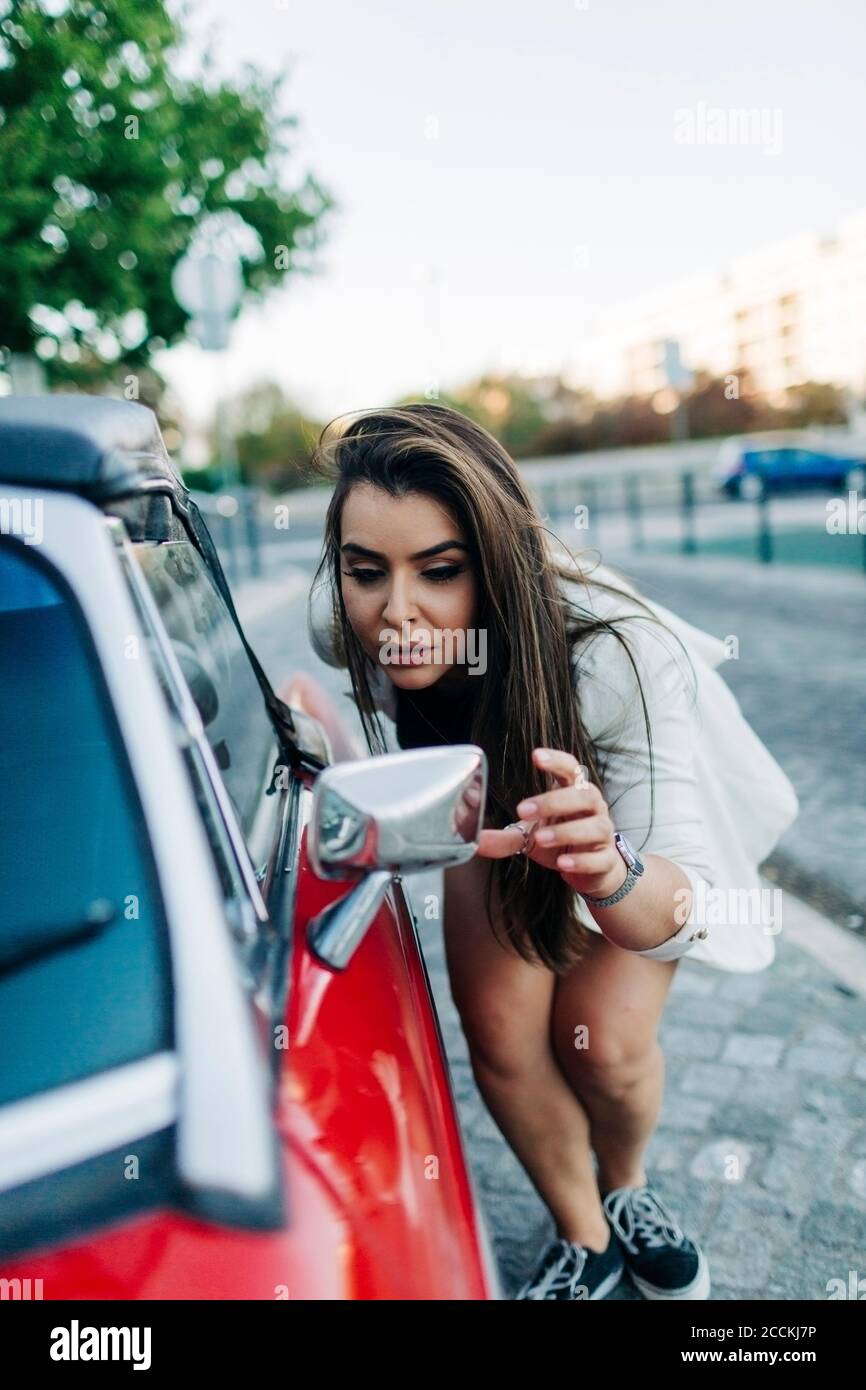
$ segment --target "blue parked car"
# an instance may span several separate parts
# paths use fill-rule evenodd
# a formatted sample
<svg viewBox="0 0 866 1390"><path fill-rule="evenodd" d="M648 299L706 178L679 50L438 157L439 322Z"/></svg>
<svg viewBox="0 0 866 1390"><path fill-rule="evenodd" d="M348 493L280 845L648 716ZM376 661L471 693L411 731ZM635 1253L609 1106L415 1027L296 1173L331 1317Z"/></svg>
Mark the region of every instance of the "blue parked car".
<svg viewBox="0 0 866 1390"><path fill-rule="evenodd" d="M729 496L755 500L768 492L827 487L860 490L866 486L866 459L861 455L833 452L823 444L810 442L797 434L768 434L727 439L721 447L713 475L721 491Z"/></svg>

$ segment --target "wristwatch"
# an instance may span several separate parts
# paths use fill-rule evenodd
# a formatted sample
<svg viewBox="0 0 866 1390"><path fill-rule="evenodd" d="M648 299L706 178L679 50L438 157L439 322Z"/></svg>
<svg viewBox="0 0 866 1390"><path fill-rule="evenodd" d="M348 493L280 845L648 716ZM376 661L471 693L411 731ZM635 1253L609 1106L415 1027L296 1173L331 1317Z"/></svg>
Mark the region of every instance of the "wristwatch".
<svg viewBox="0 0 866 1390"><path fill-rule="evenodd" d="M613 894L603 898L596 898L586 894L581 895L591 905L606 908L614 905L625 897L632 889L640 876L644 873L645 865L627 839L619 832L614 833L614 842L618 851L625 862L628 870L626 878L620 888Z"/></svg>

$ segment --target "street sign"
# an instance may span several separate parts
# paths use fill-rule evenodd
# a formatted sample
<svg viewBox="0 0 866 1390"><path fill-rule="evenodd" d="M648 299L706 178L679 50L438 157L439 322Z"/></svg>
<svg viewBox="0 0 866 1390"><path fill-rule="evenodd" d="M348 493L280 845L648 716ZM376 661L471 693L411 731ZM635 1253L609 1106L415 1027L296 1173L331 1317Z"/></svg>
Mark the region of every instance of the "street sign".
<svg viewBox="0 0 866 1390"><path fill-rule="evenodd" d="M172 288L178 303L192 316L191 328L203 349L214 351L228 347L229 326L242 297L243 283L239 260L208 252L198 255L188 253L178 261L172 273Z"/></svg>
<svg viewBox="0 0 866 1390"><path fill-rule="evenodd" d="M693 373L682 364L680 343L676 340L669 339L662 342L662 369L668 385L679 391L689 390L693 383Z"/></svg>

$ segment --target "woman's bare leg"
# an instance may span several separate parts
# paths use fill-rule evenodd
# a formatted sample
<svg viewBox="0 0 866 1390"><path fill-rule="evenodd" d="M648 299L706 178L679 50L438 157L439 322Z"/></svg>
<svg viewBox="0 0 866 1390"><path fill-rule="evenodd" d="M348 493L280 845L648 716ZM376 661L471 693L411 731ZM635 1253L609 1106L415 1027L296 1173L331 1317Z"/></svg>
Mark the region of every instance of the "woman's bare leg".
<svg viewBox="0 0 866 1390"><path fill-rule="evenodd" d="M588 1116L556 1061L551 1043L551 1021L555 976L543 966L533 966L521 959L504 937L495 883L490 907L499 933L495 937L484 908L484 893L492 862L478 857L445 873L444 939L451 989L467 1041L473 1072L488 1109L554 1217L559 1235L599 1251L606 1249L610 1233L601 1205L590 1148Z"/></svg>
<svg viewBox="0 0 866 1390"><path fill-rule="evenodd" d="M590 1120L590 1142L598 1161L598 1182L602 1192L620 1186L643 1185L647 1179L642 1160L661 1108L664 1085L664 1056L657 1040L657 1029L678 962L647 961L599 937L594 937L588 957L567 974L556 979L552 1018L553 1047L564 1075L581 1102Z"/></svg>

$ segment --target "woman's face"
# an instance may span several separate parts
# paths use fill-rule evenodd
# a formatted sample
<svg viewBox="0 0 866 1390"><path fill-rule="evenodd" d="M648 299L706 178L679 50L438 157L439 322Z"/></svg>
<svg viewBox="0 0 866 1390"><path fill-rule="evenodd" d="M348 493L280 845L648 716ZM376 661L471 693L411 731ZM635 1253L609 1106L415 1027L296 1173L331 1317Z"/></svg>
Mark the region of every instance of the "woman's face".
<svg viewBox="0 0 866 1390"><path fill-rule="evenodd" d="M384 670L396 687L412 691L428 688L442 681L445 691L464 684L467 656L475 650L475 642L468 637L476 609L476 580L465 535L442 505L433 498L417 492L398 499L371 483L355 483L343 503L341 531L341 589L349 621L366 654Z"/></svg>

